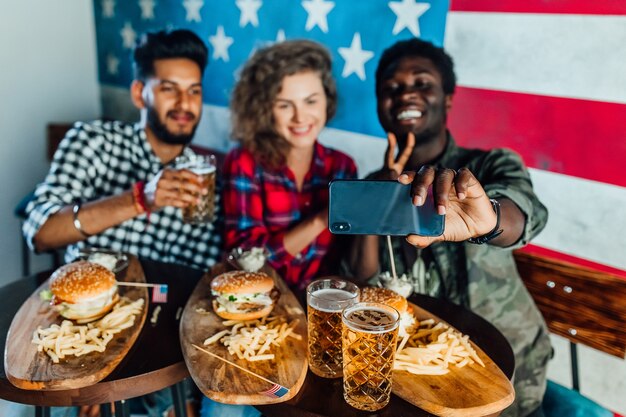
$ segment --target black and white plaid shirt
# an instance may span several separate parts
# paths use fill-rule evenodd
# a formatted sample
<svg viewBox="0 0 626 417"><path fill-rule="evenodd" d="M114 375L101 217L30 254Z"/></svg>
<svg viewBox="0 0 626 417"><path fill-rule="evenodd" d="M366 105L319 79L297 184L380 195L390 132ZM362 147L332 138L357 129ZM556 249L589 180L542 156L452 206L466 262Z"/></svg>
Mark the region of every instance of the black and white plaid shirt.
<svg viewBox="0 0 626 417"><path fill-rule="evenodd" d="M33 237L50 216L66 206L79 202L83 203L118 194L130 189L138 181L148 181L164 167L147 140L144 130L135 125L118 122L96 122L89 123L76 123L59 146L46 179L36 189L34 198L27 207L28 218L23 226L23 232L31 248L33 248ZM216 202L218 220L213 224L192 225L183 222L179 208L167 207L151 214L149 224L145 213L69 247L66 258L70 258L77 249L87 246L131 253L143 258L188 265L203 269L211 266L219 259L221 252L221 237L219 231L223 222L218 202ZM186 148L184 154L193 154L192 149Z"/></svg>

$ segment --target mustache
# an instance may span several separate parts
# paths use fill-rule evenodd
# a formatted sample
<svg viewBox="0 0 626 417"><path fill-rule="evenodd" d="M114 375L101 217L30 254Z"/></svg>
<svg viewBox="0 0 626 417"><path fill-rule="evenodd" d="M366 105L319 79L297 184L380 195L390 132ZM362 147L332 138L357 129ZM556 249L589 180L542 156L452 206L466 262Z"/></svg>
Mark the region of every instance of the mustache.
<svg viewBox="0 0 626 417"><path fill-rule="evenodd" d="M178 117L182 115L191 120L195 120L196 118L195 114L192 113L187 111L181 111L171 110L166 113L166 117Z"/></svg>

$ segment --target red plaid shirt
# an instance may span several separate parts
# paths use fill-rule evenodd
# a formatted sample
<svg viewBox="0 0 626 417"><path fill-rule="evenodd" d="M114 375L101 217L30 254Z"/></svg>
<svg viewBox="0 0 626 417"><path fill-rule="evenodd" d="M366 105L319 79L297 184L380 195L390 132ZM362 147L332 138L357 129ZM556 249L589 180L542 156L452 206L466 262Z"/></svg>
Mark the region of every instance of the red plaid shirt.
<svg viewBox="0 0 626 417"><path fill-rule="evenodd" d="M252 154L242 148L236 148L229 152L224 163L223 172L224 185L223 196L225 215L225 243L227 251L237 246L246 249L253 247L266 247L270 254L268 261L286 281L289 285L302 288L316 276L332 242L333 236L328 230L324 230L312 243L295 256L288 253L283 245L285 233L303 220L317 213L328 206L328 184L333 179L348 179L356 177L356 167L352 159L345 154L316 143L312 163L303 183L302 191L297 192L294 174L286 167L269 171L256 162Z"/></svg>

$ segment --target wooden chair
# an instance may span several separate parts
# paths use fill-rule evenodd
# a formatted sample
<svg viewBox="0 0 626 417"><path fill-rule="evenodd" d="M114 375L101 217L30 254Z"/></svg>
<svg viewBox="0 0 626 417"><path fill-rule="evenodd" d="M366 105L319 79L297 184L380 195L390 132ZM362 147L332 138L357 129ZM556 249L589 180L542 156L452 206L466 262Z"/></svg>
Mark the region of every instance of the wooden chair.
<svg viewBox="0 0 626 417"><path fill-rule="evenodd" d="M626 344L626 278L553 258L524 251L516 251L515 255L517 266L521 276L543 315L551 332L568 339L570 344L572 382L574 390L579 391L580 387L578 371L578 363L577 344L583 344L622 359L625 358Z"/></svg>

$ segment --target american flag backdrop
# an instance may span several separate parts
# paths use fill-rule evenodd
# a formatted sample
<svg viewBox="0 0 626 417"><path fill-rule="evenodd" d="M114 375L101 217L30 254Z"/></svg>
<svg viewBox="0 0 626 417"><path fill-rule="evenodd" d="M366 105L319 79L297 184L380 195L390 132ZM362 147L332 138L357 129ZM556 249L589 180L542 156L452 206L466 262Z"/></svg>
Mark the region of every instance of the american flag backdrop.
<svg viewBox="0 0 626 417"><path fill-rule="evenodd" d="M374 73L380 52L395 41L417 35L445 47L455 60L459 86L449 119L451 131L460 144L477 148L508 147L521 154L529 167L538 194L551 211L548 226L533 243L532 250L548 251L559 257L626 275L626 170L626 9L626 1L620 0L333 0L94 0L100 77L105 115L118 118L128 106L127 89L131 80L130 49L140 32L168 27L193 29L209 45L211 58L205 77L205 109L195 142L223 150L228 149L228 98L242 63L259 47L286 39L307 38L322 42L332 53L340 99L338 113L320 138L323 143L345 151L356 159L361 176L380 166L386 143L375 113ZM609 401L614 409L626 413L623 395Z"/></svg>

